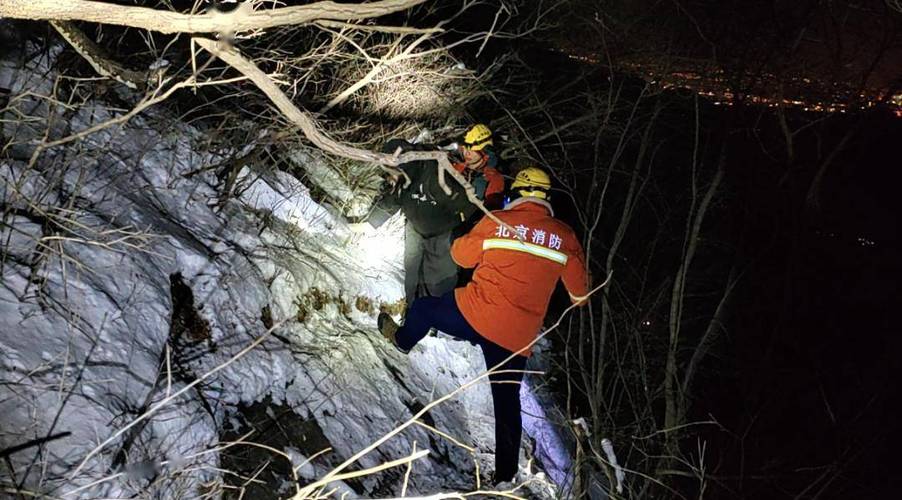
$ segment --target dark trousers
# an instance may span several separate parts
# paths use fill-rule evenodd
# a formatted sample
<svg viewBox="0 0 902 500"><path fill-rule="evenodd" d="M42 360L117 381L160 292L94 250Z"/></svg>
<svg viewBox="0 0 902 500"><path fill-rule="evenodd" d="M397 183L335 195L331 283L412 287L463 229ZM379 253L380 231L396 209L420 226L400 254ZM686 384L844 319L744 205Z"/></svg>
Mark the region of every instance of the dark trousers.
<svg viewBox="0 0 902 500"><path fill-rule="evenodd" d="M408 305L415 299L419 297L439 297L452 290L456 284L458 268L450 256L451 238L451 232L447 231L435 236L425 237L416 231L408 221L405 228L405 252L404 257L405 279L405 295Z"/></svg>
<svg viewBox="0 0 902 500"><path fill-rule="evenodd" d="M447 334L470 342L481 347L487 369L495 367L513 353L489 341L472 328L459 311L452 291L440 297L426 297L415 300L408 311L404 324L396 333L397 344L404 350L408 350L415 346L428 332L430 328L435 328ZM499 370L515 370L519 372L494 374L489 376L495 417L495 435L496 441L495 464L495 481L507 481L512 479L518 468L519 447L522 433L521 409L519 392L527 357L518 355L506 362Z"/></svg>

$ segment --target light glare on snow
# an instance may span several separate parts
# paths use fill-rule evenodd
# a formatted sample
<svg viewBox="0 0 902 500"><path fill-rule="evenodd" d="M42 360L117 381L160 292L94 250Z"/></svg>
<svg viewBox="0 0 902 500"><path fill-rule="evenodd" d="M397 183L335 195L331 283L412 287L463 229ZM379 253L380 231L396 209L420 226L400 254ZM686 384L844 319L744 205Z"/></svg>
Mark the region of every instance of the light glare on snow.
<svg viewBox="0 0 902 500"><path fill-rule="evenodd" d="M374 229L368 226L360 235L355 243L362 262L369 268L382 267L387 263L397 260L403 251L403 241L399 241L397 236L381 229Z"/></svg>

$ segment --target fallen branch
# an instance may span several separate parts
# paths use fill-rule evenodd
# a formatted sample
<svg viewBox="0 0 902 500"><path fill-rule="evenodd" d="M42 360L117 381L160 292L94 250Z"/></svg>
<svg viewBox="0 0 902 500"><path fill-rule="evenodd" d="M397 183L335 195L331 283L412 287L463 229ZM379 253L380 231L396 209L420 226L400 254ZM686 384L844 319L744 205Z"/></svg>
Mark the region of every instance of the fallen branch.
<svg viewBox="0 0 902 500"><path fill-rule="evenodd" d="M3 0L0 4L0 17L35 20L62 21L84 21L138 28L165 33L210 33L235 32L264 29L281 26L306 24L318 20L344 21L376 17L405 10L424 2L426 0L383 0L358 4L343 4L330 1L321 1L306 5L268 9L253 10L254 2L245 2L231 12L221 12L212 8L203 14L187 14L144 7L121 5L90 0Z"/></svg>
<svg viewBox="0 0 902 500"><path fill-rule="evenodd" d="M286 117L300 129L307 139L322 150L348 159L373 163L386 167L395 167L387 170L396 175L403 174L396 167L404 163L420 160L433 160L437 162L439 170L439 181L443 190L450 195L451 191L443 175L448 174L464 187L468 200L494 221L509 230L514 234L518 234L512 227L491 213L478 198L473 187L451 164L446 153L442 151L414 151L393 155L355 148L336 141L320 130L316 121L307 113L298 108L272 80L251 61L245 58L233 47L226 47L215 41L203 38L194 38L193 42L230 65L251 80L275 105Z"/></svg>

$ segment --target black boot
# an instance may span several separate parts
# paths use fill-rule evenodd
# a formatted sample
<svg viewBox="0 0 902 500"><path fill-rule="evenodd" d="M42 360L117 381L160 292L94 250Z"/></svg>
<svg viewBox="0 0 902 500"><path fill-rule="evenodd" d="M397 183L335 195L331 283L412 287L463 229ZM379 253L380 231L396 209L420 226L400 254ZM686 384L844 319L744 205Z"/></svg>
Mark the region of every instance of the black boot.
<svg viewBox="0 0 902 500"><path fill-rule="evenodd" d="M516 471L513 473L508 472L506 473L501 473L493 472L490 477L489 484L496 487L503 483L507 483L509 484L513 482L516 476Z"/></svg>
<svg viewBox="0 0 902 500"><path fill-rule="evenodd" d="M400 352L407 355L409 351L402 349L398 344L396 338L396 333L399 328L399 326L390 315L381 311L377 318L377 325L379 330L386 339Z"/></svg>

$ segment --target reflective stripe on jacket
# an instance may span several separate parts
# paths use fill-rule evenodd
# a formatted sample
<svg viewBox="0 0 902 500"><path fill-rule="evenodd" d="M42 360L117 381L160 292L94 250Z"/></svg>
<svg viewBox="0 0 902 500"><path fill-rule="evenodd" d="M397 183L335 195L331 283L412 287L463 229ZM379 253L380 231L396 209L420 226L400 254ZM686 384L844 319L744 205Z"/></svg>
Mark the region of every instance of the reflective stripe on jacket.
<svg viewBox="0 0 902 500"><path fill-rule="evenodd" d="M517 352L533 341L541 328L551 297L559 277L572 296L583 296L588 293L583 250L573 231L568 225L553 217L550 204L537 198L520 198L504 209L492 213L525 236L525 241L518 240L516 234L485 216L468 234L454 241L451 251L453 259L462 267L476 268L471 282L466 287L455 290L456 302L461 312L473 328L487 339L513 352Z"/></svg>

